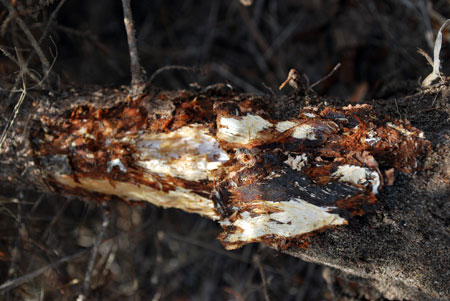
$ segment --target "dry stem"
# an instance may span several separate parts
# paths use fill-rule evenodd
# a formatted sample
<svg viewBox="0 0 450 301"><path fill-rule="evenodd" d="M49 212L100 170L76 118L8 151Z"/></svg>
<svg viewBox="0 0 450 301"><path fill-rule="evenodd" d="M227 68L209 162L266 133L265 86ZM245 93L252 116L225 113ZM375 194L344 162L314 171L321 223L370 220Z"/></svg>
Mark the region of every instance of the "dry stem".
<svg viewBox="0 0 450 301"><path fill-rule="evenodd" d="M137 94L142 93L145 86L145 74L143 69L140 64L138 52L136 42L134 24L131 11L130 4L130 0L122 0L123 9L124 15L124 22L127 34L128 43L129 47L131 72L132 79L131 83L132 87L132 94Z"/></svg>

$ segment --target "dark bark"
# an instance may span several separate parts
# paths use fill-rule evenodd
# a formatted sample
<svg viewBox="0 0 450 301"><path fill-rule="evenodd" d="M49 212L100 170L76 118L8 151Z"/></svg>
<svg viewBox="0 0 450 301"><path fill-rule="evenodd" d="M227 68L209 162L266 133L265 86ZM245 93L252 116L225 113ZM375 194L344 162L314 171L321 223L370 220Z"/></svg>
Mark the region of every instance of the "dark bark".
<svg viewBox="0 0 450 301"><path fill-rule="evenodd" d="M0 182L2 186L51 192L102 201L114 197L130 200L144 200L122 191L131 187L148 188L144 193L158 191L156 204L168 207L174 206L190 212L197 212L220 222L224 229L221 239L227 248L234 248L253 241L266 243L282 251L305 260L327 265L341 271L341 276L351 281L358 277L363 278L365 284L385 297L395 299L449 299L449 200L448 186L450 175L448 107L448 90L445 86L400 99L372 101L371 106L344 107L344 101L301 94L279 97L264 97L235 94L225 86L219 85L196 91L151 92L135 99L127 98L126 90L74 90L51 97L40 95L26 100L0 154ZM288 202L299 198L319 208L328 208L342 223L325 222L322 226L288 235L269 231L257 236L245 236L239 230L239 219L248 222L253 218L269 217L283 209L277 206ZM181 176L176 166L165 176L153 171L149 179L148 167L137 164L157 155L169 163L190 152L220 167L211 172L206 168L203 173ZM189 146L176 144L181 139L167 136L195 123L201 142L203 135L215 138L220 148L207 144L205 152L194 151ZM231 138L219 129L227 127L218 120L241 121L251 114L271 124L260 130L255 130L260 125L251 125L247 137ZM355 183L335 175L341 166L353 166L365 174L364 181ZM181 197L177 190L213 202L204 208L205 202L175 204ZM162 143L174 138L175 144L164 149ZM157 154L145 152L159 142ZM166 155L170 147L180 148L172 155ZM387 186L392 179L392 167L396 171L393 186ZM3 112L1 128L5 126L7 112ZM352 295L344 290L336 289L336 293ZM185 171L185 173L203 171L199 168ZM412 122L400 121L399 117L406 117ZM163 195L176 194L169 200ZM268 223L283 223L269 219ZM422 138L421 130L428 140ZM140 161L134 156L138 152Z"/></svg>

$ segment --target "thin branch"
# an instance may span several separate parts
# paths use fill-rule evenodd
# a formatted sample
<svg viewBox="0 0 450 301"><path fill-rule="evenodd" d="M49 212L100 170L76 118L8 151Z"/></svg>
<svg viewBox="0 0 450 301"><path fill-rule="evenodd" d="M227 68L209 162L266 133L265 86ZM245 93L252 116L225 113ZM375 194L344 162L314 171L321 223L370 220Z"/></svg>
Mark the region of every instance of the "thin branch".
<svg viewBox="0 0 450 301"><path fill-rule="evenodd" d="M37 73L37 72L31 69L28 69L28 62L29 60L28 59L26 64L24 64L20 65L19 61L16 59L15 59L13 55L7 51L4 47L0 45L0 51L8 58L13 62L19 67L23 69L22 73L27 74L31 77L29 78L33 79L35 82L39 82L41 81L38 75L34 74L34 72ZM17 90L13 89L12 92L20 92L23 90Z"/></svg>
<svg viewBox="0 0 450 301"><path fill-rule="evenodd" d="M425 39L430 49L433 49L433 45L434 35L433 30L431 24L430 17L427 10L425 1L421 0L418 4L418 8L421 14L423 19L425 35Z"/></svg>
<svg viewBox="0 0 450 301"><path fill-rule="evenodd" d="M47 79L50 74L50 73L53 68L54 64L55 64L58 57L58 50L56 45L50 35L50 40L53 44L55 47L55 53L52 52L50 47L50 51L53 58L52 62L47 72L48 73L45 73L43 77L38 83L31 87L30 88L30 89L34 89L35 87L39 86Z"/></svg>
<svg viewBox="0 0 450 301"><path fill-rule="evenodd" d="M62 31L70 35L72 35L81 38L86 39L91 42L104 53L107 55L111 54L110 53L110 49L104 44L100 41L98 37L89 30L82 31L65 26L60 24L56 24L55 28L59 31Z"/></svg>
<svg viewBox="0 0 450 301"><path fill-rule="evenodd" d="M67 0L61 0L51 14L46 27L38 42L39 46L45 38L46 38L48 34L52 24L57 15L57 14L63 5L66 1ZM56 60L57 54L55 57L54 55L54 60L50 66L48 68L46 73L44 69L44 73L43 80L40 81L38 85L42 84L42 83L48 76ZM27 66L37 51L36 52L32 52L25 62ZM52 39L50 38L56 49L56 45Z"/></svg>
<svg viewBox="0 0 450 301"><path fill-rule="evenodd" d="M235 84L240 87L249 92L257 93L262 95L266 94L248 82L234 74L229 71L224 67L215 63L212 63L210 67L212 71L216 72L216 73L225 78L228 79Z"/></svg>
<svg viewBox="0 0 450 301"><path fill-rule="evenodd" d="M20 247L21 237L20 233L23 223L22 224L23 208L21 202L23 198L23 194L21 191L19 194L19 198L17 204L17 209L18 213L16 218L16 223L17 227L16 234L14 241L14 245L11 252L12 257L11 255L10 265L8 269L8 278L14 275L16 271L16 262L21 248Z"/></svg>
<svg viewBox="0 0 450 301"><path fill-rule="evenodd" d="M34 37L27 26L21 18L20 18L15 10L7 0L0 0L3 5L7 8L10 14L15 16L15 20L23 32L24 32L41 61L43 69L44 74L48 73L50 68L50 64L43 52L39 44Z"/></svg>
<svg viewBox="0 0 450 301"><path fill-rule="evenodd" d="M132 94L138 94L142 93L145 86L145 74L143 69L140 64L138 52L136 42L134 24L132 16L130 4L130 0L122 0L123 9L124 15L124 23L126 30L130 56L130 61L131 75L132 79L131 82L132 90Z"/></svg>
<svg viewBox="0 0 450 301"><path fill-rule="evenodd" d="M7 28L13 17L13 14L9 13L8 14L8 15L2 23L1 27L0 28L0 36L3 38L5 34Z"/></svg>
<svg viewBox="0 0 450 301"><path fill-rule="evenodd" d="M306 88L307 86L309 90L310 84L310 80L308 76L304 73L302 73L302 75L306 82Z"/></svg>
<svg viewBox="0 0 450 301"><path fill-rule="evenodd" d="M47 226L43 234L42 235L40 240L43 241L47 238L50 233L51 229L61 217L64 212L69 204L70 202L69 198L68 200L67 198L62 205L59 208L57 212L53 217L49 224Z"/></svg>
<svg viewBox="0 0 450 301"><path fill-rule="evenodd" d="M268 90L270 92L272 96L276 96L276 95L272 88L263 82L262 81L262 86Z"/></svg>
<svg viewBox="0 0 450 301"><path fill-rule="evenodd" d="M255 40L258 45L264 54L269 48L269 46L266 40L257 27L251 19L248 13L248 12L243 6L239 5L238 10L242 18L247 26L247 28L251 35Z"/></svg>
<svg viewBox="0 0 450 301"><path fill-rule="evenodd" d="M161 73L165 71L176 70L182 70L187 71L196 72L200 71L197 68L193 67L178 65L167 65L169 66L164 66L158 69L153 73L148 82L149 84L152 83L155 78Z"/></svg>
<svg viewBox="0 0 450 301"><path fill-rule="evenodd" d="M338 63L333 69L330 73L321 79L312 84L309 88L310 91L314 86L315 86L319 84L333 75L341 65L341 63Z"/></svg>
<svg viewBox="0 0 450 301"><path fill-rule="evenodd" d="M218 0L213 0L215 1L211 1L211 6L205 29L206 33L205 38L202 44L203 44L200 50L200 55L199 60L206 61L207 61L210 51L212 45L214 40L217 20L218 18L219 8L220 6Z"/></svg>
<svg viewBox="0 0 450 301"><path fill-rule="evenodd" d="M9 119L4 129L0 138L0 149L1 149L6 138L9 130L12 126L19 112L21 106L27 94L27 89L24 77L23 69L22 69L19 76L22 78L22 83L23 87L21 95L18 101L15 106L12 114L11 114ZM17 51L18 61L19 62L21 66L22 65L21 58Z"/></svg>
<svg viewBox="0 0 450 301"><path fill-rule="evenodd" d="M14 58L14 56L6 50L6 48L0 45L0 50L3 54L17 65L20 66L18 61Z"/></svg>
<svg viewBox="0 0 450 301"><path fill-rule="evenodd" d="M21 106L25 98L27 93L25 88L24 88L20 97L15 107L14 106L14 110L9 119L4 129L0 138L0 149L1 149L9 131L9 130L12 126L13 125L18 113Z"/></svg>
<svg viewBox="0 0 450 301"><path fill-rule="evenodd" d="M42 35L39 40L39 43L43 43L42 42L46 37L47 36L51 26L59 11L66 1L67 0L61 0L51 14L46 27Z"/></svg>
<svg viewBox="0 0 450 301"><path fill-rule="evenodd" d="M86 300L91 282L91 278L95 261L98 251L99 247L103 240L103 237L107 228L109 225L109 213L107 212L107 208L103 207L102 209L103 217L102 225L95 242L93 248L92 246L92 251L91 255L86 272L82 290L82 293L78 296L77 301L81 301Z"/></svg>
<svg viewBox="0 0 450 301"><path fill-rule="evenodd" d="M4 292L10 290L23 284L37 277L45 272L51 268L55 268L60 265L66 262L70 261L79 257L83 255L92 248L87 248L89 249L82 250L72 255L67 256L60 259L51 264L50 264L35 271L25 275L12 280L7 281L0 286L0 292Z"/></svg>
<svg viewBox="0 0 450 301"><path fill-rule="evenodd" d="M264 293L265 301L270 301L270 300L268 292L268 287L264 271L260 260L259 255L254 255L254 260L256 263L258 267L260 275L262 282Z"/></svg>

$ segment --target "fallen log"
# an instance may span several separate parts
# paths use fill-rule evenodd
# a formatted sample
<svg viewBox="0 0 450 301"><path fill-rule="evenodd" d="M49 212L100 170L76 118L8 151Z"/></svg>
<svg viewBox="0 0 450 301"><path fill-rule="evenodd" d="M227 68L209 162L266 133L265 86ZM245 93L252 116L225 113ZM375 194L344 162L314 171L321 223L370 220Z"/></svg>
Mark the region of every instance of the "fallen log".
<svg viewBox="0 0 450 301"><path fill-rule="evenodd" d="M31 189L81 197L102 202L114 197L129 202L149 202L161 207L174 207L218 221L224 231L219 237L226 249L233 249L252 242L260 242L303 259L328 265L350 275L364 278L387 298L429 299L433 298L444 299L450 295L446 284L449 280L448 192L449 166L448 146L445 142L449 123L438 129L418 129L407 121L394 118L387 101L351 106L337 100L301 94L289 96L269 97L237 94L228 85L215 85L203 89L174 91L150 91L133 98L124 90L71 91L65 94L48 97L41 96L22 108L14 131L6 141L0 154L0 182L21 189ZM435 94L447 91L444 85L441 90L426 94L416 108L427 107Z"/></svg>

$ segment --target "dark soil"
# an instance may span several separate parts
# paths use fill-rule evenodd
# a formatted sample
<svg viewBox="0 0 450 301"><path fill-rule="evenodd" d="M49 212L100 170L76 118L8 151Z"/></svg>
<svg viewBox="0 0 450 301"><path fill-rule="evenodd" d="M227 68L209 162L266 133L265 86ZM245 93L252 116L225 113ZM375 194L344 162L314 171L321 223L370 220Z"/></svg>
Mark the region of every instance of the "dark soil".
<svg viewBox="0 0 450 301"><path fill-rule="evenodd" d="M150 205L131 206L115 200L109 204L110 222L93 269L90 299L176 300L264 300L263 277L271 300L348 300L411 297L399 288L407 277L423 290L413 298L449 298L448 283L414 274L407 269L398 278L397 289L386 288L386 279L379 275L390 275L391 271L375 267L404 266L407 261L429 259L421 263L424 269L441 267L444 279L450 265L449 261L437 262L437 258L444 258L450 242L447 235L449 226L450 132L449 84L422 89L419 82L433 70L416 50L420 47L431 54L432 50L425 37L428 32L436 33L444 19L450 17L448 1L433 1L432 8L425 8L425 1L257 1L249 8L242 7L238 1L133 1L132 5L142 62L149 75L159 68L170 65L180 65L192 68L162 71L152 83L161 89L186 89L193 83L205 86L219 82L229 83L237 91L255 94L280 94L273 113L292 117L301 107L309 105L321 106L369 103L382 113L395 118L406 119L423 131L434 147L420 174L409 176L396 174L396 186L386 188L394 198L386 199L381 192L379 205L381 214L373 213L355 220L346 230L318 235L305 252L294 254L305 259L336 266L361 262L361 269L354 277L280 253L262 245L249 245L237 251L225 251L215 238L221 231L216 224L198 216L171 209L165 210ZM93 245L102 225L102 209L93 203L56 196L7 190L0 192L0 269L0 283L26 275L61 258ZM64 92L73 85L99 85L114 87L130 83L129 60L120 1L68 1L61 8L50 31L51 39L44 39L42 46L48 57L57 52L48 88ZM28 299L73 300L81 292L89 257L87 253L1 294L4 300ZM16 10L38 39L59 1L37 1L16 1ZM14 55L14 45L28 58L30 44L14 21L9 21L7 13L0 4L1 46ZM8 97L18 67L5 56L0 61L0 81L3 93L0 112L10 114L19 96ZM323 78L338 63L343 64L336 73L306 94L296 94L289 86L280 92L278 88L292 67L304 75L304 86ZM444 47L441 53L444 74L450 74L450 52L445 45L450 35L444 33ZM407 250L408 257L398 257L398 249L414 239L420 248ZM435 254L425 254L429 243L447 237ZM429 197L425 216L418 216L413 208L424 205L416 200ZM393 242L372 241L388 232ZM40 62L35 57L28 66L40 72ZM368 263L367 254L379 254L379 260ZM404 220L418 220L413 229ZM353 241L354 236L366 236L366 241ZM360 280L359 275L380 281ZM376 228L380 224L390 224L387 228ZM333 248L339 242L341 249Z"/></svg>

